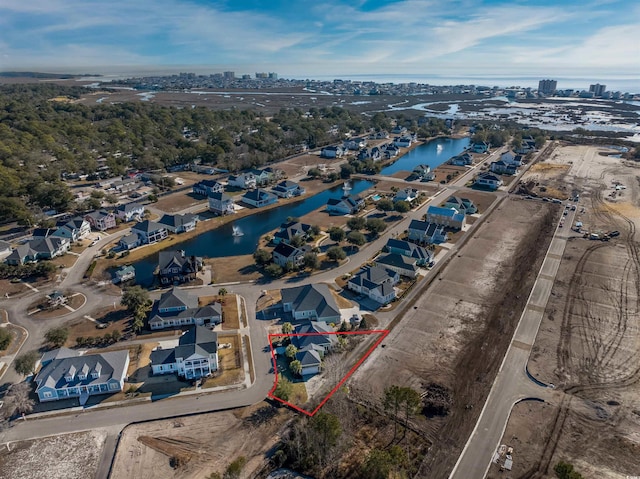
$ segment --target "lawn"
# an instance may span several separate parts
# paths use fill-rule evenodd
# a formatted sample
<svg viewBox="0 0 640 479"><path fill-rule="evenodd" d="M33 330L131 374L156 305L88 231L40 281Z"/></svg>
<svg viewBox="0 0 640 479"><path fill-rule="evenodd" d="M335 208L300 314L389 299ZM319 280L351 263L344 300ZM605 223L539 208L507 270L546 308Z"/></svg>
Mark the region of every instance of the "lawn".
<svg viewBox="0 0 640 479"><path fill-rule="evenodd" d="M224 320L222 324L222 330L235 330L240 329L241 325L240 324L237 296L234 294L228 294L223 296L215 295L198 297L199 307L217 302L222 302L222 311Z"/></svg>

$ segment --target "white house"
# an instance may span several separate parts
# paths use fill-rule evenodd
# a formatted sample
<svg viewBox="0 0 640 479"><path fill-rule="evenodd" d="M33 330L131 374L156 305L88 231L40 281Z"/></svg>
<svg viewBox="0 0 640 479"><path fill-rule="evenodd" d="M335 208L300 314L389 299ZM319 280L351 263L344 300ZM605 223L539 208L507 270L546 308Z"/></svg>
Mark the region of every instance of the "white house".
<svg viewBox="0 0 640 479"><path fill-rule="evenodd" d="M208 328L200 326L192 326L178 339L178 346L170 349L164 349L158 348L151 352L150 356L152 372L157 375L168 374L175 374L188 380L206 377L218 369L218 340L217 333L212 331Z"/></svg>
<svg viewBox="0 0 640 479"><path fill-rule="evenodd" d="M91 231L91 226L89 222L83 218L79 217L76 217L58 226L58 227L52 236L62 237L66 238L73 242L80 240L87 236Z"/></svg>
<svg viewBox="0 0 640 479"><path fill-rule="evenodd" d="M198 298L191 295L186 291L175 287L170 290L162 294L159 300L154 303L149 318L149 328L153 330L190 325L207 326L213 326L222 322L222 311L220 303L215 303L208 305L202 307L198 306Z"/></svg>
<svg viewBox="0 0 640 479"><path fill-rule="evenodd" d="M242 173L238 175L230 175L227 181L229 186L245 189L255 188L257 185L257 180L254 174L250 173Z"/></svg>
<svg viewBox="0 0 640 479"><path fill-rule="evenodd" d="M353 196L344 197L339 199L331 198L327 201L327 211L331 214L338 214L343 215L356 213L363 208L365 204L363 199L358 196L352 195Z"/></svg>
<svg viewBox="0 0 640 479"><path fill-rule="evenodd" d="M344 150L342 146L326 146L321 149L321 157L326 158L339 158L343 156L344 154Z"/></svg>
<svg viewBox="0 0 640 479"><path fill-rule="evenodd" d="M234 202L232 198L225 193L221 192L215 192L208 195L209 210L214 213L220 215L234 214L235 212Z"/></svg>
<svg viewBox="0 0 640 479"><path fill-rule="evenodd" d="M417 199L419 195L418 190L413 188L407 187L397 192L393 199L394 202L401 201L405 201L411 203Z"/></svg>
<svg viewBox="0 0 640 479"><path fill-rule="evenodd" d="M116 216L123 221L127 222L131 221L136 218L142 218L144 215L144 207L136 202L132 203L120 205L116 208Z"/></svg>
<svg viewBox="0 0 640 479"><path fill-rule="evenodd" d="M485 188L493 190L497 190L501 186L504 184L500 177L494 174L490 173L480 173L477 177L474 183L476 186Z"/></svg>
<svg viewBox="0 0 640 479"><path fill-rule="evenodd" d="M466 221L466 217L464 213L459 213L457 209L447 207L429 206L426 215L426 221L445 226L457 229L462 229L464 226Z"/></svg>

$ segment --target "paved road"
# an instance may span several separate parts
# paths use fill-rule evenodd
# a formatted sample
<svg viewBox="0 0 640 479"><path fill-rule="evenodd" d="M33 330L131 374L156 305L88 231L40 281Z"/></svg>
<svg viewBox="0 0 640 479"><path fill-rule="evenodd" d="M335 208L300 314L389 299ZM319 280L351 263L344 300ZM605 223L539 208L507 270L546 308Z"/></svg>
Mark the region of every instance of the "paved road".
<svg viewBox="0 0 640 479"><path fill-rule="evenodd" d="M547 388L537 386L527 377L526 368L532 347L535 341L568 238L571 234L570 226L577 212L570 212L566 218L565 225L562 229L556 227L553 237L507 352L483 409L472 433L450 476L450 479L467 479L484 478L490 466L491 460L501 440L514 404L523 399L533 397L551 401L559 393Z"/></svg>

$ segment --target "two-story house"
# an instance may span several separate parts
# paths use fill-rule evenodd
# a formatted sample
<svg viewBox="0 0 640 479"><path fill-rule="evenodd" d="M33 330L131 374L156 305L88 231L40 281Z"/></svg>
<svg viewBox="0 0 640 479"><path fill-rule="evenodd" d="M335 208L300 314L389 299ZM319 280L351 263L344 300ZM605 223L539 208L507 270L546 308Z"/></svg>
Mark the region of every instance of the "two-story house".
<svg viewBox="0 0 640 479"><path fill-rule="evenodd" d="M138 235L140 244L153 244L162 240L168 237L168 232L165 226L150 220L147 220L140 222L131 227L131 232Z"/></svg>
<svg viewBox="0 0 640 479"><path fill-rule="evenodd" d="M347 287L354 292L365 295L371 299L381 304L388 304L396 298L396 294L394 285L398 283L400 279L399 274L395 271L379 266L366 266L348 280Z"/></svg>
<svg viewBox="0 0 640 479"><path fill-rule="evenodd" d="M278 196L282 198L288 198L293 197L300 196L305 193L305 189L297 183L288 180L284 180L272 188L272 192Z"/></svg>
<svg viewBox="0 0 640 479"><path fill-rule="evenodd" d="M203 261L201 257L191 256L187 256L183 250L175 251L165 251L159 251L158 266L158 276L160 283L164 285L188 282L196 279L196 275L203 267Z"/></svg>
<svg viewBox="0 0 640 479"><path fill-rule="evenodd" d="M480 173L477 177L474 183L477 187L485 188L491 190L496 190L504 184L500 177L494 174L490 173Z"/></svg>
<svg viewBox="0 0 640 479"><path fill-rule="evenodd" d="M326 210L331 214L345 215L350 214L354 214L364 208L365 204L363 199L356 195L352 195L338 199L330 198L327 202Z"/></svg>
<svg viewBox="0 0 640 479"><path fill-rule="evenodd" d="M90 396L96 395L117 393L123 389L129 363L129 353L127 349L123 350L96 354L85 354L65 348L61 348L44 353L41 359L41 368L34 380L36 384L36 393L40 402L51 401L74 398L78 398L82 406Z"/></svg>
<svg viewBox="0 0 640 479"><path fill-rule="evenodd" d="M172 215L166 214L157 222L166 228L170 233L176 234L194 230L200 218L196 215L187 213L187 214Z"/></svg>
<svg viewBox="0 0 640 479"><path fill-rule="evenodd" d="M390 253L395 253L417 259L417 266L431 266L434 261L434 256L431 251L423 247L408 241L401 240L394 238L389 238L385 246L385 250Z"/></svg>
<svg viewBox="0 0 640 479"><path fill-rule="evenodd" d="M267 206L271 204L275 204L278 200L277 196L265 190L260 189L256 189L247 192L243 195L242 200L245 203L249 205L257 208Z"/></svg>
<svg viewBox="0 0 640 479"><path fill-rule="evenodd" d="M174 348L157 348L150 353L151 368L154 375L171 374L176 374L180 377L190 380L206 377L218 370L218 340L217 333L207 328L195 325L190 327L178 340L178 345Z"/></svg>
<svg viewBox="0 0 640 479"><path fill-rule="evenodd" d="M125 222L129 222L135 219L141 219L144 215L144 207L136 202L120 205L116 209L116 216Z"/></svg>
<svg viewBox="0 0 640 479"><path fill-rule="evenodd" d="M417 276L419 269L417 265L417 259L394 253L388 253L386 254L382 254L377 257L374 262L378 266L395 272L402 276L413 278Z"/></svg>
<svg viewBox="0 0 640 479"><path fill-rule="evenodd" d="M272 242L277 245L282 242L290 244L294 237L299 237L306 241L311 231L311 225L306 224L295 221L282 224L277 232L273 236Z"/></svg>
<svg viewBox="0 0 640 479"><path fill-rule="evenodd" d="M323 283L316 283L303 286L281 289L283 311L286 313L291 313L294 319L306 319L319 321L323 321L327 323L341 323L341 318L340 311L336 301L327 285Z"/></svg>
<svg viewBox="0 0 640 479"><path fill-rule="evenodd" d="M79 217L75 217L68 221L59 224L52 236L67 238L72 242L74 242L84 238L91 232L91 227L89 222L83 218Z"/></svg>
<svg viewBox="0 0 640 479"><path fill-rule="evenodd" d="M447 235L444 229L444 226L431 222L418 220L412 220L409 225L408 230L408 239L416 242L419 244L439 244L447 241Z"/></svg>
<svg viewBox="0 0 640 479"><path fill-rule="evenodd" d="M104 231L108 229L116 227L116 218L114 214L103 209L92 212L86 214L85 219L89 222L92 229L98 231Z"/></svg>
<svg viewBox="0 0 640 479"><path fill-rule="evenodd" d="M461 229L464 227L466 220L465 214L459 212L454 208L431 206L429 206L426 213L426 221L457 229Z"/></svg>
<svg viewBox="0 0 640 479"><path fill-rule="evenodd" d="M454 195L449 197L443 205L443 207L448 208L454 208L463 214L475 214L478 210L476 206L473 201L467 198L462 198Z"/></svg>
<svg viewBox="0 0 640 479"><path fill-rule="evenodd" d="M229 176L227 182L229 186L238 188L247 189L256 188L257 182L255 175L251 173L242 173L238 175L233 175Z"/></svg>
<svg viewBox="0 0 640 479"><path fill-rule="evenodd" d="M394 197L393 202L401 201L405 201L411 204L419 197L419 193L417 189L408 187L398 191Z"/></svg>
<svg viewBox="0 0 640 479"><path fill-rule="evenodd" d="M298 248L286 243L280 242L274 249L272 253L272 261L282 267L289 265L296 267L302 266L304 262L304 257L311 249L307 247Z"/></svg>
<svg viewBox="0 0 640 479"><path fill-rule="evenodd" d="M229 214L234 214L235 212L234 202L231 196L230 196L225 193L218 192L214 193L210 193L208 197L209 211L222 216Z"/></svg>
<svg viewBox="0 0 640 479"><path fill-rule="evenodd" d="M216 180L203 180L193 185L192 189L194 194L202 195L203 196L207 196L213 193L224 193L224 185Z"/></svg>
<svg viewBox="0 0 640 479"><path fill-rule="evenodd" d="M175 287L168 291L162 294L159 300L154 302L149 317L149 328L153 330L161 329L171 327L178 327L188 325L213 326L222 322L222 311L220 303L215 303L200 307L197 297L192 296L184 290Z"/></svg>
<svg viewBox="0 0 640 479"><path fill-rule="evenodd" d="M342 146L326 146L321 149L321 157L326 158L341 158L344 154L344 150Z"/></svg>

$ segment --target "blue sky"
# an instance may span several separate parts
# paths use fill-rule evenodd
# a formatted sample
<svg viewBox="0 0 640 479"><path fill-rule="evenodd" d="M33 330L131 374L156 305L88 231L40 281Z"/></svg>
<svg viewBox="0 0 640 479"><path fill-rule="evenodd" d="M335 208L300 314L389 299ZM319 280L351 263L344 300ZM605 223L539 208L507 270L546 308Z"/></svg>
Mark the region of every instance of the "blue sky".
<svg viewBox="0 0 640 479"><path fill-rule="evenodd" d="M0 69L31 69L43 71L101 71L143 67L207 67L212 71L232 69L239 73L274 71L289 77L359 74L416 74L450 76L486 75L491 76L549 76L640 77L640 2L633 0L492 1L486 0L232 0L221 1L188 0L0 0Z"/></svg>

